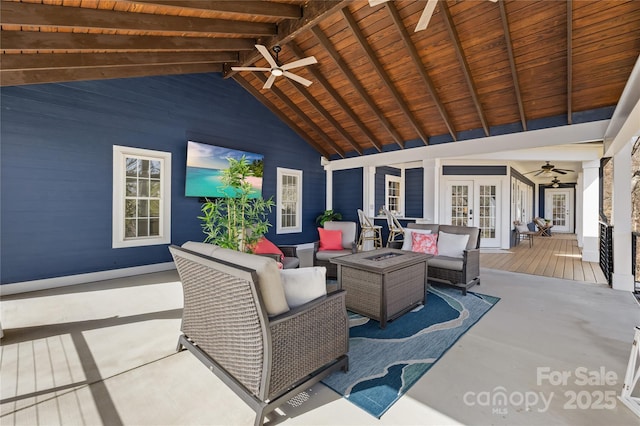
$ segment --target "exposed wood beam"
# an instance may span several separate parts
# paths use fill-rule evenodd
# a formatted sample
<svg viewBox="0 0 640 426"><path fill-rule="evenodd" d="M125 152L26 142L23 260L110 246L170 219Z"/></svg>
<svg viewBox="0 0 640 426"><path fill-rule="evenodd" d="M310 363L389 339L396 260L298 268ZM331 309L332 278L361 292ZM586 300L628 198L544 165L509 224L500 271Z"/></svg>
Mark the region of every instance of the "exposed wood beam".
<svg viewBox="0 0 640 426"><path fill-rule="evenodd" d="M258 16L288 19L298 19L302 17L302 8L294 4L278 3L259 1L251 1L247 0L237 1L190 0L135 0L131 3L145 3L176 7L218 12L231 13L253 16Z"/></svg>
<svg viewBox="0 0 640 426"><path fill-rule="evenodd" d="M567 120L568 124L572 124L572 94L573 90L572 83L572 66L573 68L572 59L572 20L573 22L572 13L572 0L567 0L567 69Z"/></svg>
<svg viewBox="0 0 640 426"><path fill-rule="evenodd" d="M91 80L96 80L164 75L222 72L222 64L172 64L168 65L131 65L107 68L103 67L47 70L38 69L26 70L0 70L0 86L11 86L46 83Z"/></svg>
<svg viewBox="0 0 640 426"><path fill-rule="evenodd" d="M342 97L331 85L321 72L315 67L308 67L307 69L315 78L317 83L321 85L333 99L345 112L351 120L365 135L378 152L382 152L382 145L368 128L364 124L349 105L344 101ZM292 49L294 53L299 59L307 56L293 41L289 45Z"/></svg>
<svg viewBox="0 0 640 426"><path fill-rule="evenodd" d="M433 82L427 72L420 56L406 29L395 5L393 2L387 2L386 6L396 27L400 34L406 48L419 74L427 88L427 90L447 128L454 141L457 140L456 132L454 127L444 105L438 95Z"/></svg>
<svg viewBox="0 0 640 426"><path fill-rule="evenodd" d="M296 105L279 89L274 84L270 89L275 96L295 113L299 118L303 122L313 129L323 140L328 145L341 157L345 159L345 153L323 130ZM268 79L260 72L254 74L264 84Z"/></svg>
<svg viewBox="0 0 640 426"><path fill-rule="evenodd" d="M241 76L238 74L232 78L237 82L257 99L257 100L264 105L273 113L284 122L304 140L326 158L330 159L330 154L303 130L292 120L263 95L252 85Z"/></svg>
<svg viewBox="0 0 640 426"><path fill-rule="evenodd" d="M39 4L6 2L2 1L0 8L0 24L5 25L40 26L46 26L119 30L150 31L156 31L182 33L207 33L236 34L248 36L273 36L277 34L276 24L266 23L228 20L142 13L136 13L107 10Z"/></svg>
<svg viewBox="0 0 640 426"><path fill-rule="evenodd" d="M510 36L510 31L505 6L503 1L498 2L501 15L501 19L503 28L509 61L514 87L516 98L518 105L522 127L525 132L527 129L527 123L519 83L517 70L515 64L512 42Z"/></svg>
<svg viewBox="0 0 640 426"><path fill-rule="evenodd" d="M474 104L486 136L490 135L489 128L485 115L479 99L478 93L473 80L469 66L462 48L460 40L454 25L452 17L446 1L439 3L440 8L443 13L445 25L455 50L457 58L460 64Z"/></svg>
<svg viewBox="0 0 640 426"><path fill-rule="evenodd" d="M347 8L343 8L342 13L348 25L359 44L364 51L368 59L383 82L386 87L391 93L394 99L402 111L409 122L425 145L428 145L428 137L422 129L400 93L391 80L380 61L364 36L353 16Z"/></svg>
<svg viewBox="0 0 640 426"><path fill-rule="evenodd" d="M255 50L253 39L235 38L181 37L177 36L173 37L91 34L75 33L34 32L22 31L2 31L2 51L11 51L28 53L24 51L54 50L90 51L94 50L151 51L174 50L193 51L221 51L244 50Z"/></svg>
<svg viewBox="0 0 640 426"><path fill-rule="evenodd" d="M298 35L310 29L326 17L339 10L350 2L349 0L327 1L309 1L303 7L303 18L296 20L288 20L280 23L278 27L278 35L270 38L265 37L258 40L258 44L266 45L269 49L275 45L283 45L291 41ZM254 51L241 58L240 66L249 66L262 58L262 55L254 49ZM226 75L226 77L234 75L235 71L229 70Z"/></svg>
<svg viewBox="0 0 640 426"><path fill-rule="evenodd" d="M338 67L349 81L355 90L373 112L382 125L389 132L396 143L402 148L404 148L404 143L401 137L374 102L372 98L367 94L363 86L356 78L325 34L317 27L313 27L312 31L320 43L330 55L333 59Z"/></svg>
<svg viewBox="0 0 640 426"><path fill-rule="evenodd" d="M172 52L168 53L162 52L140 52L135 54L127 53L65 53L43 54L0 54L0 69L5 70L15 70L73 68L112 67L131 65L156 65L202 63L225 63L237 60L237 54L232 52Z"/></svg>
<svg viewBox="0 0 640 426"><path fill-rule="evenodd" d="M330 123L353 148L358 154L362 155L363 153L362 148L358 144L351 136L332 116L309 92L307 89L300 85L289 80L290 83L298 93L306 99L322 117Z"/></svg>

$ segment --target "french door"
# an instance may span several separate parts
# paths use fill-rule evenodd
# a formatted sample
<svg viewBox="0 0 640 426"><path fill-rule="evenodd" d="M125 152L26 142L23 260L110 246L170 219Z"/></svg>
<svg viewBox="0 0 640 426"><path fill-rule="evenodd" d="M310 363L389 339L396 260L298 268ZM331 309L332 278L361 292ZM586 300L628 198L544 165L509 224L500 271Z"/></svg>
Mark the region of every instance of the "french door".
<svg viewBox="0 0 640 426"><path fill-rule="evenodd" d="M545 189L545 218L551 219L553 226L552 232L573 232L573 191L566 189Z"/></svg>
<svg viewBox="0 0 640 426"><path fill-rule="evenodd" d="M481 247L500 247L500 229L499 225L500 207L500 181L482 179L480 180L449 181L447 185L446 223L458 226L475 226L481 229Z"/></svg>

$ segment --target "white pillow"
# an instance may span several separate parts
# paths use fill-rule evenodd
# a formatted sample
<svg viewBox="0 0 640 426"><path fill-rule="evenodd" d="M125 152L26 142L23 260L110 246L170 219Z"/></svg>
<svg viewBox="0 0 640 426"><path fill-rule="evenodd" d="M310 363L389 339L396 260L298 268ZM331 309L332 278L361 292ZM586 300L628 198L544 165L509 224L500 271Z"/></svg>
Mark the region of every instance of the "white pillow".
<svg viewBox="0 0 640 426"><path fill-rule="evenodd" d="M220 247L213 244L200 242L188 241L182 245L182 248L196 252L202 254L209 256L212 256L215 251Z"/></svg>
<svg viewBox="0 0 640 426"><path fill-rule="evenodd" d="M412 237L411 232L422 234L430 234L433 232L430 230L419 229L411 228L404 228L403 244L401 248L402 250L411 251L412 249Z"/></svg>
<svg viewBox="0 0 640 426"><path fill-rule="evenodd" d="M438 256L445 256L457 258L463 258L464 253L469 239L469 234L452 234L440 231L439 234L437 243L438 251Z"/></svg>
<svg viewBox="0 0 640 426"><path fill-rule="evenodd" d="M287 303L290 309L297 307L317 298L326 295L326 267L306 267L304 268L280 270L281 279Z"/></svg>

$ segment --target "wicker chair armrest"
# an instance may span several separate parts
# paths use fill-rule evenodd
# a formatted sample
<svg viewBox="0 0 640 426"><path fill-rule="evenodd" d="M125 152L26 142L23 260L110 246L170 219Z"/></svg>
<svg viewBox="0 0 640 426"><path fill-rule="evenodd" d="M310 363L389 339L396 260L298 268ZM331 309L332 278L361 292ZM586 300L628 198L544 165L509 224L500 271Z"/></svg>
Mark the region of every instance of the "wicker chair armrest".
<svg viewBox="0 0 640 426"><path fill-rule="evenodd" d="M465 273L467 280L475 278L480 275L480 249L470 249L464 251L464 267Z"/></svg>
<svg viewBox="0 0 640 426"><path fill-rule="evenodd" d="M278 254L264 253L260 254L255 254L257 255L265 257L269 257L272 258L278 262L282 262L282 255Z"/></svg>
<svg viewBox="0 0 640 426"><path fill-rule="evenodd" d="M278 247L283 253L285 257L298 257L297 254L297 246L295 245L279 245Z"/></svg>
<svg viewBox="0 0 640 426"><path fill-rule="evenodd" d="M270 320L272 362L268 395L272 398L284 392L297 382L348 352L348 319L346 311L345 298L346 292L338 291L326 296L321 297Z"/></svg>

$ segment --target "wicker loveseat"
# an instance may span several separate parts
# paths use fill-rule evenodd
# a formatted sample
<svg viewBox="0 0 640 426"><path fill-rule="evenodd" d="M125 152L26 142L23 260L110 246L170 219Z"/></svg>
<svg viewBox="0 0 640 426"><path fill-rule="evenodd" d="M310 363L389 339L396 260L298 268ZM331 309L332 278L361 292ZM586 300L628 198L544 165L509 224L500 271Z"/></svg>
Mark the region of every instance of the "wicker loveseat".
<svg viewBox="0 0 640 426"><path fill-rule="evenodd" d="M465 234L469 235L466 247L462 253L462 257L454 257L438 255L433 257L428 260L428 279L455 287L460 288L465 296L468 289L474 285L480 285L480 255L479 251L480 241L480 235L479 228L473 227L432 224L423 224L409 223L405 229L410 231L405 233L405 239L410 238L411 230L415 229L422 230L429 230L433 233L444 232L450 234Z"/></svg>
<svg viewBox="0 0 640 426"><path fill-rule="evenodd" d="M265 415L334 371L348 369L348 321L345 305L345 293L341 291L321 296L305 304L289 309L283 296L281 274L272 258L236 252L207 244L189 242L181 247L173 246L169 248L175 262L183 287L184 305L181 329L183 333L179 338L178 349L186 348L212 371L256 412L255 425L263 424ZM301 268L292 271L299 274L305 268ZM281 314L269 315L275 309Z"/></svg>

